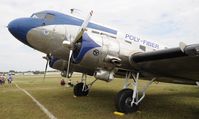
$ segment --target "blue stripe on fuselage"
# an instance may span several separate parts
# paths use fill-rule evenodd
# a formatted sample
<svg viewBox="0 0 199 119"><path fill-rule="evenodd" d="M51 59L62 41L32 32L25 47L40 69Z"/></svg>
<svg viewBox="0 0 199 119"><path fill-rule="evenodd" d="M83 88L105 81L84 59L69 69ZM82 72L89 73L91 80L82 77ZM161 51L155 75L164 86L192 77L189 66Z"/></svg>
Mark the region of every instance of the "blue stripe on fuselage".
<svg viewBox="0 0 199 119"><path fill-rule="evenodd" d="M55 18L51 20L46 21L46 25L54 25L63 24L72 25L81 26L83 22L83 20L72 16L67 15L54 11L41 11L43 12L38 12L41 13L55 15ZM99 25L93 23L89 23L88 26L88 28L90 28L102 31L113 34L115 34L116 36L117 32L117 31L113 29L109 28Z"/></svg>
<svg viewBox="0 0 199 119"><path fill-rule="evenodd" d="M10 22L8 26L8 28L12 35L16 37L18 40L31 47L31 46L27 41L27 34L32 28L41 27L39 26L54 25L70 25L81 26L84 20L67 15L58 12L52 11L41 11L43 12L34 13L33 16L37 14L50 14L52 18L46 19L45 18L47 17L39 18L24 18L16 19ZM105 32L110 33L116 35L117 33L117 31L103 26L92 23L89 23L88 26L90 28ZM53 16L54 14L54 18Z"/></svg>
<svg viewBox="0 0 199 119"><path fill-rule="evenodd" d="M27 35L28 31L29 31L33 28L40 26L44 25L43 24L43 20L41 19L24 18L23 18L18 18L20 19L16 19L12 21L8 24L8 29L13 36L23 43L31 47L32 47L27 41Z"/></svg>

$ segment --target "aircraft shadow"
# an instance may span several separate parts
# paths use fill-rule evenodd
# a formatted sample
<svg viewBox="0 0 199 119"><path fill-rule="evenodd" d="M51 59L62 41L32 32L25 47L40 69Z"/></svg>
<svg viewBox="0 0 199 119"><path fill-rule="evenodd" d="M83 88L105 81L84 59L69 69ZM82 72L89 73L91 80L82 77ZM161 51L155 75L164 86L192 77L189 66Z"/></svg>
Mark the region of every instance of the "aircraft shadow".
<svg viewBox="0 0 199 119"><path fill-rule="evenodd" d="M199 97L198 92L190 92L192 93L186 92L171 92L173 93L165 94L167 93L161 94L147 94L146 96L140 105L139 110L139 112L134 114L129 114L131 115L135 115L139 117L141 116L154 117L160 118L161 117L172 119L176 119L178 118L185 119L189 118L190 119L199 119ZM95 103L95 104L92 105L97 105L108 104L109 108L109 111L115 111L114 104L115 95L118 93L116 91L108 90L99 90L95 89L94 91L93 89L89 96L90 98L91 96L92 100L97 100L100 102L98 103L92 102L92 101L88 103ZM101 107L104 108L104 107L105 106ZM111 106L111 110L110 108Z"/></svg>

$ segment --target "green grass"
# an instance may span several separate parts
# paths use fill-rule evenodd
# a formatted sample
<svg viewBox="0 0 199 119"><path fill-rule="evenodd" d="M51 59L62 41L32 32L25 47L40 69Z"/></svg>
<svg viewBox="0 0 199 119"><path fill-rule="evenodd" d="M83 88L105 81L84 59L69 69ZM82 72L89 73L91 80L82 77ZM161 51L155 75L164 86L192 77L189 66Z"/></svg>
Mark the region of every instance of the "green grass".
<svg viewBox="0 0 199 119"><path fill-rule="evenodd" d="M19 76L15 78L15 82L21 87L25 89L33 96L51 112L58 118L63 119L132 119L195 119L199 119L199 88L195 86L180 85L163 83L156 84L152 84L147 93L146 97L141 104L138 112L131 114L126 115L122 117L115 116L113 113L115 111L114 104L114 99L117 92L122 88L123 84L123 80L118 79L113 81L109 83L98 81L94 84L91 91L87 97L73 98L73 88L60 87L60 76L48 77L46 79L43 83L42 76ZM14 85L12 87L7 84L3 87L0 87L0 118L5 119L43 119L48 118L30 98L21 91L17 89ZM73 83L80 79L79 75L72 78ZM147 81L140 81L141 87ZM89 79L94 80L90 76Z"/></svg>

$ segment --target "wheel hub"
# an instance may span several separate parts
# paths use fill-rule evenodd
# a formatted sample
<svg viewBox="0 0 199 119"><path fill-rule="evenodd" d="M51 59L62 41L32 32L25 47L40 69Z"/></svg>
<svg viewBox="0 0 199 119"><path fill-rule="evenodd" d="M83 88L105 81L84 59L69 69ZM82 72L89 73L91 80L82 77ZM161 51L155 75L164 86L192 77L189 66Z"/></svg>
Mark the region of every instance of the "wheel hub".
<svg viewBox="0 0 199 119"><path fill-rule="evenodd" d="M125 104L126 106L130 108L131 106L132 108L131 104L132 100L132 97L128 97L127 99L126 97Z"/></svg>

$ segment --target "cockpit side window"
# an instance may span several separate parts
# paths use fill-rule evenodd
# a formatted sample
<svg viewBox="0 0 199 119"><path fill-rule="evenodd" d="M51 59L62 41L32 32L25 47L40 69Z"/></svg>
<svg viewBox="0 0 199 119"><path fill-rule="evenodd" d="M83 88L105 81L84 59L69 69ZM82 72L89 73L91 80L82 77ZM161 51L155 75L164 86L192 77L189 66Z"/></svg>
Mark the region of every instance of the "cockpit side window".
<svg viewBox="0 0 199 119"><path fill-rule="evenodd" d="M51 20L55 18L55 15L47 13L35 13L30 17L38 19L42 19Z"/></svg>
<svg viewBox="0 0 199 119"><path fill-rule="evenodd" d="M31 17L33 18L44 19L46 14L42 13L34 13Z"/></svg>
<svg viewBox="0 0 199 119"><path fill-rule="evenodd" d="M45 19L50 20L54 19L55 16L52 14L46 14Z"/></svg>

